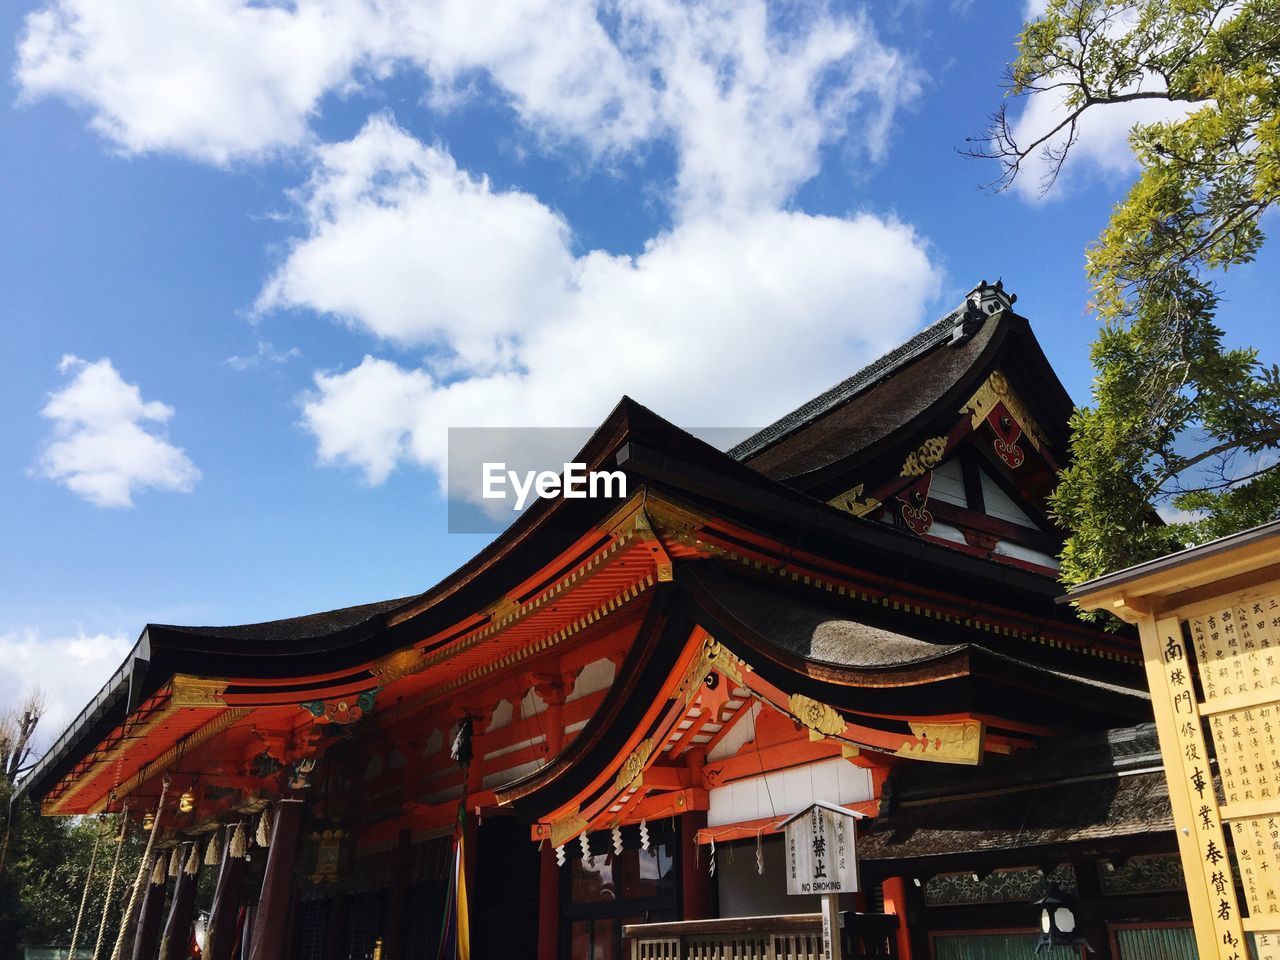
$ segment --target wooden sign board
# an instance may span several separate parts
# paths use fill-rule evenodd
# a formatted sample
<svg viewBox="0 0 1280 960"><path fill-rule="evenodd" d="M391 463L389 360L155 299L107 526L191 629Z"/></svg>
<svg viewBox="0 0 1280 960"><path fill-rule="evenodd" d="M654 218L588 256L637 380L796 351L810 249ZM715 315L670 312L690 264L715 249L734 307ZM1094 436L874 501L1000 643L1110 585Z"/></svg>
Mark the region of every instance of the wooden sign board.
<svg viewBox="0 0 1280 960"><path fill-rule="evenodd" d="M787 893L793 895L832 894L858 892L854 823L858 814L833 804L816 803L783 823L787 861Z"/></svg>
<svg viewBox="0 0 1280 960"><path fill-rule="evenodd" d="M1280 960L1280 723L1280 595L1270 593L1204 602L1139 625L1165 768L1201 956L1229 960ZM1213 777L1215 760L1219 781Z"/></svg>

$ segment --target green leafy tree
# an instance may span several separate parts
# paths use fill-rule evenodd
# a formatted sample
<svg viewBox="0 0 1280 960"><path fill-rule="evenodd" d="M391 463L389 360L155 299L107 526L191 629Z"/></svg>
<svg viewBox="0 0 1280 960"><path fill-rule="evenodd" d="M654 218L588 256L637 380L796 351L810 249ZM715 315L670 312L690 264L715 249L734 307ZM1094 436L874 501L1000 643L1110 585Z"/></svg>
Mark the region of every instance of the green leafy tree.
<svg viewBox="0 0 1280 960"><path fill-rule="evenodd" d="M1060 106L1054 125L1021 142L1002 107L989 131L968 153L1002 161L1001 188L1035 168L1047 170L1041 187L1050 189L1076 144L1086 115L1141 100L1161 100L1186 109L1177 119L1136 124L1128 136L1141 172L1088 253L1087 267L1101 328L1091 352L1096 372L1091 406L1077 410L1072 421L1072 460L1053 499L1054 512L1069 534L1063 555L1063 578L1071 584L1191 544L1280 517L1280 368L1262 361L1256 349L1228 347L1217 322L1221 273L1254 259L1264 241L1265 216L1280 193L1280 0L1050 0L1043 16L1025 26L1009 77L1009 98L1053 98Z"/></svg>
<svg viewBox="0 0 1280 960"><path fill-rule="evenodd" d="M81 901L96 835L102 835L94 877L90 884L81 934L81 946L87 943L89 955L101 920L107 878L119 829L118 816L103 819L41 817L31 800L15 797L15 782L32 757L34 735L46 708L43 698L37 693L30 696L16 709L0 712L0 928L0 960L21 957L23 945L65 946L69 943ZM116 905L137 864L137 839L126 843L115 895ZM109 913L104 941L112 945L119 920L117 905Z"/></svg>

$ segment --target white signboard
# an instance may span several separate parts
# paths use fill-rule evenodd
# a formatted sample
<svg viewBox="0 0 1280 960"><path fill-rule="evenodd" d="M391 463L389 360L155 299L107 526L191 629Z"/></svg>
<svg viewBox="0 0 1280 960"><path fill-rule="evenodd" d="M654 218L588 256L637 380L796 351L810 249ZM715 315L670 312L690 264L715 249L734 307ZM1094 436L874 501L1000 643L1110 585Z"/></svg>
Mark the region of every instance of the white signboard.
<svg viewBox="0 0 1280 960"><path fill-rule="evenodd" d="M854 822L857 815L847 809L823 803L816 803L784 823L787 863L787 893L793 895L832 894L857 892L858 886L854 834Z"/></svg>

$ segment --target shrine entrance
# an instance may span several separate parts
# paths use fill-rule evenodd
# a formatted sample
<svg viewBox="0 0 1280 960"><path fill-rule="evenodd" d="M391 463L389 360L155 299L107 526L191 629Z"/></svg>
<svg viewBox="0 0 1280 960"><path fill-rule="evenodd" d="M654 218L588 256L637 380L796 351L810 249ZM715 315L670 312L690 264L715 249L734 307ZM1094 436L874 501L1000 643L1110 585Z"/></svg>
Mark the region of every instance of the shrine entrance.
<svg viewBox="0 0 1280 960"><path fill-rule="evenodd" d="M623 924L675 920L679 917L679 835L670 818L645 825L649 836L648 849L643 849L639 827L621 827L622 853L614 853L612 833L606 830L588 835L589 856L584 858L579 840L565 846L567 862L562 870L562 903L561 960L624 960L622 932Z"/></svg>

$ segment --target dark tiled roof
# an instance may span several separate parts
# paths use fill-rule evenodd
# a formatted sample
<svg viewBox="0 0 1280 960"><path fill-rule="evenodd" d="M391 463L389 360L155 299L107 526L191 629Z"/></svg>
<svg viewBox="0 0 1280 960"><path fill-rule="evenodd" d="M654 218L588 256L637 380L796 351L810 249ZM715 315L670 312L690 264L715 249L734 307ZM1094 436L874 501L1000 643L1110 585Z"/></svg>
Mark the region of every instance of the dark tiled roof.
<svg viewBox="0 0 1280 960"><path fill-rule="evenodd" d="M964 643L931 642L843 616L824 606L807 602L782 591L774 590L746 580L726 577L712 587L717 599L726 611L771 643L806 659L853 668L895 667L921 663L966 650L969 645Z"/></svg>
<svg viewBox="0 0 1280 960"><path fill-rule="evenodd" d="M780 422L787 425L770 438L739 454L752 468L772 478L784 480L814 471L855 454L896 433L962 383L982 357L1002 324L1010 322L1011 314L1007 311L988 318L971 338L954 347L947 345L954 321L949 315L903 347L911 347L889 364L883 359L872 365L872 373L861 372L823 397L830 397L805 416L794 414Z"/></svg>
<svg viewBox="0 0 1280 960"><path fill-rule="evenodd" d="M1172 831L1172 816L1154 724L1144 724L1055 741L1006 757L992 757L981 767L911 765L894 772L889 792L892 799L890 811L859 834L859 855L868 859L898 859L1026 848Z"/></svg>
<svg viewBox="0 0 1280 960"><path fill-rule="evenodd" d="M761 430L729 450L730 455L742 460L747 460L794 431L874 385L932 348L949 340L953 329L964 309L962 305L849 377L805 403L800 407Z"/></svg>
<svg viewBox="0 0 1280 960"><path fill-rule="evenodd" d="M1022 788L1000 795L906 804L894 810L890 816L859 833L858 856L866 861L887 860L1007 851L1173 831L1172 813L1163 771L1158 768L1144 773Z"/></svg>
<svg viewBox="0 0 1280 960"><path fill-rule="evenodd" d="M149 625L148 630L153 633L161 632L213 639L263 641L290 641L323 638L367 623L415 599L415 595L406 597L381 601L289 618L250 624L219 626L182 626L157 624Z"/></svg>

